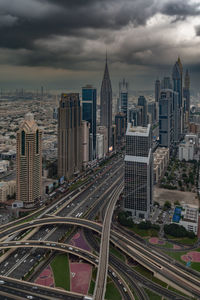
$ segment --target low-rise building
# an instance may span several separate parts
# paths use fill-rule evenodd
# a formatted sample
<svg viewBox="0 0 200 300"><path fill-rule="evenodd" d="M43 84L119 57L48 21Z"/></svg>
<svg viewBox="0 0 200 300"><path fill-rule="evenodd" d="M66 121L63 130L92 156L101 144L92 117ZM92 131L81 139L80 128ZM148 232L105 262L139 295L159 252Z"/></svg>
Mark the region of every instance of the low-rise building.
<svg viewBox="0 0 200 300"><path fill-rule="evenodd" d="M187 161L195 159L195 154L197 153L198 145L198 140L197 135L191 134L185 136L185 140L180 143L179 148L179 160L185 160Z"/></svg>
<svg viewBox="0 0 200 300"><path fill-rule="evenodd" d="M166 169L168 165L169 161L169 148L162 147L158 147L154 153L153 155L154 159L154 183L158 183L162 176L163 176Z"/></svg>
<svg viewBox="0 0 200 300"><path fill-rule="evenodd" d="M178 223L178 224L183 226L187 231L194 232L195 235L197 235L198 227L198 222L199 208L198 206L190 205L185 205L182 207L175 207L174 215L172 219L173 224L174 223Z"/></svg>
<svg viewBox="0 0 200 300"><path fill-rule="evenodd" d="M4 160L0 161L0 174L3 173L7 172L9 167L10 162L7 160Z"/></svg>
<svg viewBox="0 0 200 300"><path fill-rule="evenodd" d="M11 196L15 195L16 191L16 183L13 179L13 181L4 182L0 182L0 202L4 202L7 201L7 196L13 197Z"/></svg>

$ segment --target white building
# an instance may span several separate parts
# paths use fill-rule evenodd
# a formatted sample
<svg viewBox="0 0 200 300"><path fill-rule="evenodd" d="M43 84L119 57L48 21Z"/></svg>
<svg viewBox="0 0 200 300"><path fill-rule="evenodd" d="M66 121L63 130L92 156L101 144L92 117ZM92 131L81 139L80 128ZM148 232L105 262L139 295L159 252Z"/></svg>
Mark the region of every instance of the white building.
<svg viewBox="0 0 200 300"><path fill-rule="evenodd" d="M194 155L196 154L198 146L198 141L197 136L193 134L190 134L185 136L185 140L184 141L180 143L179 148L179 160L183 160L183 159L187 161L195 159L195 157Z"/></svg>
<svg viewBox="0 0 200 300"><path fill-rule="evenodd" d="M99 134L99 132L96 136L96 155L97 159L100 159L104 157L104 138L103 134Z"/></svg>
<svg viewBox="0 0 200 300"><path fill-rule="evenodd" d="M186 205L182 207L181 212L181 217L179 222L177 223L180 225L181 225L187 230L191 232L194 232L196 236L197 235L198 229L198 221L199 211L199 207L194 205Z"/></svg>

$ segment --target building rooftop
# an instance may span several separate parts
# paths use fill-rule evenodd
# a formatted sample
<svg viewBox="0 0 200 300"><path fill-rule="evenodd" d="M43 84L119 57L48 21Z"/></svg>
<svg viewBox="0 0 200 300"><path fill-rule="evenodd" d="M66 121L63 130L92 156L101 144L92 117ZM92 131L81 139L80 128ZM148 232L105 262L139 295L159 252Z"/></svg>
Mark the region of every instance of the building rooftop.
<svg viewBox="0 0 200 300"><path fill-rule="evenodd" d="M145 137L149 136L150 129L151 125L149 123L147 127L137 126L132 126L132 124L130 123L128 123L128 127L126 133L126 135L141 136L147 136Z"/></svg>

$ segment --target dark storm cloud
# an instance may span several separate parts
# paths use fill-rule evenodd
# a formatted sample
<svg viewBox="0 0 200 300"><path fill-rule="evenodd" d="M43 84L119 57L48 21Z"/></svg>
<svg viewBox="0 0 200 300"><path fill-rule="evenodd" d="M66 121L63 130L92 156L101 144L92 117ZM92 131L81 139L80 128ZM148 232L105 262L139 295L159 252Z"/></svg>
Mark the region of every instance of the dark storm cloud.
<svg viewBox="0 0 200 300"><path fill-rule="evenodd" d="M105 51L106 46L115 42L115 32L121 30L126 26L130 25L134 28L146 25L148 20L158 12L168 16L174 16L174 21L181 20L189 16L194 16L199 14L199 6L186 0L166 1L168 0L128 0L124 1L118 0L0 0L0 50L0 63L10 63L29 66L49 66L57 68L84 68L89 61L94 68L95 60L98 65L99 54ZM119 62L143 64L152 57L152 51L159 54L159 49L158 44L159 40L155 39L150 41L137 41L137 50L132 44L119 47L119 50L114 49L113 58ZM89 50L88 41L99 42L93 52ZM199 34L199 28L196 33Z"/></svg>

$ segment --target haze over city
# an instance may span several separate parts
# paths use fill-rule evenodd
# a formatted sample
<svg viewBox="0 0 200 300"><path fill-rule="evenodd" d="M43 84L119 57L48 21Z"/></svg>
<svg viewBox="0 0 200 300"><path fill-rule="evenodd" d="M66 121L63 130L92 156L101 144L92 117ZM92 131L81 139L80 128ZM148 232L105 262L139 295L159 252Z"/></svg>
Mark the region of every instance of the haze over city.
<svg viewBox="0 0 200 300"><path fill-rule="evenodd" d="M156 78L171 75L173 65L178 56L180 56L185 68L189 68L192 84L192 89L198 89L200 36L200 2L195 0L133 0L121 1L117 0L95 1L97 0L75 1L49 0L42 1L38 0L0 0L0 7L0 81L4 88L33 88L43 85L50 89L65 88L69 90L77 90L88 81L98 87L102 77L106 52L107 50L113 89L117 88L118 82L124 75L127 79L131 90L152 90L153 83Z"/></svg>

